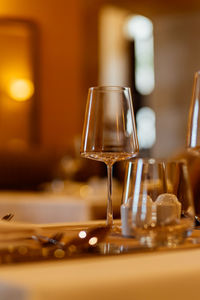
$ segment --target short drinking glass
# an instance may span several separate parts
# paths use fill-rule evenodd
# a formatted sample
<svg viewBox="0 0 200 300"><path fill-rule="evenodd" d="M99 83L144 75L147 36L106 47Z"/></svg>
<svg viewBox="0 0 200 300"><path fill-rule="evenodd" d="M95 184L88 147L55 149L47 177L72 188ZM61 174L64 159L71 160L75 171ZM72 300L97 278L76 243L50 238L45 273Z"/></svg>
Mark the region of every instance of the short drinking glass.
<svg viewBox="0 0 200 300"><path fill-rule="evenodd" d="M153 159L145 160L139 159L134 162L127 163L123 196L123 203L121 207L122 225L122 231L124 235L132 235L139 239L140 243L150 247L159 246L164 246L173 247L184 241L185 237L191 233L193 226L194 215L193 202L187 171L187 166L184 161L165 162L159 162Z"/></svg>

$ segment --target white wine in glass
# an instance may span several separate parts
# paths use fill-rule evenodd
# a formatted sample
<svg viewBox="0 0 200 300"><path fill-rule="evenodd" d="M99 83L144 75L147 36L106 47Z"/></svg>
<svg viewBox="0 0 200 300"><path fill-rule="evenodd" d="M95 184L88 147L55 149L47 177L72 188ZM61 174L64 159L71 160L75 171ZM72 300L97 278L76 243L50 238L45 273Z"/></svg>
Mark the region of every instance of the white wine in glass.
<svg viewBox="0 0 200 300"><path fill-rule="evenodd" d="M102 161L107 165L108 183L107 225L113 226L112 192L112 167L115 162L132 158L136 156L139 150L137 135L130 88L117 86L101 86L99 87L93 87L89 89L84 122L80 152L81 156L95 160Z"/></svg>

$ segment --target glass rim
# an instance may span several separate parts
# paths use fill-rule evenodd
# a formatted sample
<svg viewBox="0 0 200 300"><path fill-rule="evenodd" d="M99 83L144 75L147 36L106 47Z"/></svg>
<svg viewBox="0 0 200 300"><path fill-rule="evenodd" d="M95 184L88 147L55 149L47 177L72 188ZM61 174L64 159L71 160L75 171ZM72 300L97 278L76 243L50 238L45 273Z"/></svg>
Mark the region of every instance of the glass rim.
<svg viewBox="0 0 200 300"><path fill-rule="evenodd" d="M131 159L128 161L126 162L129 164L135 164L140 161L141 162L144 164L162 164L166 161L164 159L156 158L142 158L138 157L140 158L135 158Z"/></svg>
<svg viewBox="0 0 200 300"><path fill-rule="evenodd" d="M167 158L136 158L132 158L127 161L127 164L135 164L139 162L139 161L143 163L144 164L151 164L149 165L158 164L163 164L165 165L175 163L179 163L187 165L187 160L183 158L178 159L174 158L169 159Z"/></svg>
<svg viewBox="0 0 200 300"><path fill-rule="evenodd" d="M130 87L122 86L106 85L104 86L98 86L90 87L89 90L92 91L129 91L130 89Z"/></svg>

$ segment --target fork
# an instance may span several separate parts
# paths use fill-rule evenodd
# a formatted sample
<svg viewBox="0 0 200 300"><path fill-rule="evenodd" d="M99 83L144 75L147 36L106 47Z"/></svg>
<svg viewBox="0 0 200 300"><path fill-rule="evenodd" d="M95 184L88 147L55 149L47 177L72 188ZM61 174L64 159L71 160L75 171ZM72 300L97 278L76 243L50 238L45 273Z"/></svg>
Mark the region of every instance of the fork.
<svg viewBox="0 0 200 300"><path fill-rule="evenodd" d="M59 246L61 247L65 244L61 243L61 239L62 240L64 234L63 232L59 232L50 237L41 235L32 235L30 238L34 240L39 242L40 243L42 247Z"/></svg>
<svg viewBox="0 0 200 300"><path fill-rule="evenodd" d="M2 217L1 220L10 221L14 216L14 214L10 213L8 213Z"/></svg>
<svg viewBox="0 0 200 300"><path fill-rule="evenodd" d="M62 238L63 238L64 234L63 232L58 232L49 237L48 236L40 235L33 235L28 238L36 241L39 242L42 247L46 247L57 246L65 250L69 249L71 246L75 249L81 249L87 247L91 248L95 246L106 237L110 230L110 226L99 226L97 227L93 227L87 231L83 230L79 231L78 236L78 237L73 238L67 242L65 243L61 242ZM9 213L4 216L0 219L6 221L10 221L14 216L14 214L10 213ZM84 233L84 237L80 235L80 233Z"/></svg>

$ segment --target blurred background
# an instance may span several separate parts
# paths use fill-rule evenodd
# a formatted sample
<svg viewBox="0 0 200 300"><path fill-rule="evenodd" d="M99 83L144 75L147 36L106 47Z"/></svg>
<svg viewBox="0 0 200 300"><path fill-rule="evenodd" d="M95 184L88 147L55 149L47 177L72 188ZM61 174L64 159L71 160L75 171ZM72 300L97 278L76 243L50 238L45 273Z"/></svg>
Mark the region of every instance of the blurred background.
<svg viewBox="0 0 200 300"><path fill-rule="evenodd" d="M185 147L187 122L194 72L200 69L200 2L196 0L176 0L165 3L157 0L112 0L75 0L71 1L61 0L1 0L0 5L0 190L49 190L59 192L65 188L65 182L86 182L92 178L105 178L105 166L101 163L79 158L79 149L88 88L97 85L123 85L131 87L139 141L141 156L166 157ZM123 165L117 164L114 171L116 180L123 180ZM83 194L88 192L88 184L83 190Z"/></svg>

